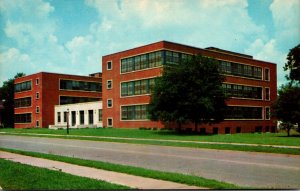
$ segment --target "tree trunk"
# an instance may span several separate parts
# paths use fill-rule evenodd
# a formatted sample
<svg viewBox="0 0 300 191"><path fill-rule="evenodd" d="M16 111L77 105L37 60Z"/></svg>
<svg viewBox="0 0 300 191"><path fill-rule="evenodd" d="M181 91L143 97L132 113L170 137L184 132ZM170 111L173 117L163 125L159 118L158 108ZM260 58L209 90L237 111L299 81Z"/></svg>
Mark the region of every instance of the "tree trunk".
<svg viewBox="0 0 300 191"><path fill-rule="evenodd" d="M300 134L300 122L298 122L298 126L297 130Z"/></svg>
<svg viewBox="0 0 300 191"><path fill-rule="evenodd" d="M288 138L290 136L290 132L291 128L289 126L287 129Z"/></svg>

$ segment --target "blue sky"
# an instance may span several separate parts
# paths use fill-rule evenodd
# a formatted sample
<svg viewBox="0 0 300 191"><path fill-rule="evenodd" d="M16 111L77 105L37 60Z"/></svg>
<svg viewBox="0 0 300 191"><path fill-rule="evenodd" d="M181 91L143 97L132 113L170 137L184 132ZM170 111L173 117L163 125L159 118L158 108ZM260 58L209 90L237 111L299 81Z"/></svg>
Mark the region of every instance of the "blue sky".
<svg viewBox="0 0 300 191"><path fill-rule="evenodd" d="M6 80L13 77L18 72L29 74L43 71L84 75L101 71L101 56L162 40L166 40L203 48L212 46L232 51L253 55L255 59L273 62L277 64L278 76L278 85L285 83L284 73L282 68L286 60L286 56L290 49L300 43L300 0L294 0L151 0L22 0L0 0L0 85Z"/></svg>

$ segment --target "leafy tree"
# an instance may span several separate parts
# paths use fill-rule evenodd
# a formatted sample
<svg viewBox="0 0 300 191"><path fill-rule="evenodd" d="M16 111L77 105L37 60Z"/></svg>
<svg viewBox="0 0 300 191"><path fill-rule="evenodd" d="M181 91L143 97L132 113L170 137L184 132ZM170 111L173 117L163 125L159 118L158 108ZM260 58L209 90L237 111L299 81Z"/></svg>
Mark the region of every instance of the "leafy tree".
<svg viewBox="0 0 300 191"><path fill-rule="evenodd" d="M0 99L2 100L4 108L2 112L1 113L2 118L4 127L13 127L14 125L14 79L18 78L19 77L25 76L25 74L23 73L17 73L14 77L14 78L3 82L3 85L0 89Z"/></svg>
<svg viewBox="0 0 300 191"><path fill-rule="evenodd" d="M222 84L224 80L224 76L220 75L218 62L211 58L199 56L194 56L191 58L183 61L179 64L165 66L161 77L157 79L151 98L149 109L150 117L152 120L166 122L176 122L180 131L182 123L190 122L194 123L196 133L198 130L198 125L202 123L214 123L222 121L224 118L224 113L226 105L225 102L225 95L223 91Z"/></svg>
<svg viewBox="0 0 300 191"><path fill-rule="evenodd" d="M276 101L273 105L272 107L273 111L273 115L279 120L282 121L283 126L287 131L289 137L290 134L290 129L294 126L292 125L298 123L298 131L300 128L300 87L298 86L290 86L288 83L287 85L283 85L279 91L279 95Z"/></svg>
<svg viewBox="0 0 300 191"><path fill-rule="evenodd" d="M292 83L295 80L299 82L300 82L300 44L290 50L289 54L287 56L287 62L284 67L285 72L286 71L289 70L290 72L288 76L287 77L288 80L291 80Z"/></svg>

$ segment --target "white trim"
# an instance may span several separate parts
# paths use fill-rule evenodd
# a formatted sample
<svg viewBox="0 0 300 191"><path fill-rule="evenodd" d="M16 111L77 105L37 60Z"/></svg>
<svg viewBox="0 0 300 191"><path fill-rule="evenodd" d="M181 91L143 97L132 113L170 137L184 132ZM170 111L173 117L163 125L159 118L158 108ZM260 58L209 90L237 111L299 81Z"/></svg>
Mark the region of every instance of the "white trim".
<svg viewBox="0 0 300 191"><path fill-rule="evenodd" d="M113 69L113 64L112 60L108 60L107 62L106 60L106 70L111 70ZM108 64L110 61L111 65L111 68L110 69L108 68Z"/></svg>
<svg viewBox="0 0 300 191"><path fill-rule="evenodd" d="M270 101L270 95L271 97L270 92L271 92L270 87L266 87L264 88L265 92L265 95L264 100L269 101ZM267 93L266 92L267 88L268 90L269 99L266 98Z"/></svg>
<svg viewBox="0 0 300 191"><path fill-rule="evenodd" d="M120 116L119 114L120 121L125 122L131 122L135 121L139 122L152 121L149 119L138 119L134 120L136 119L130 120L123 120L122 117L122 106L134 106L139 105L137 106L144 105L149 105L149 103L142 103L138 104L134 104L122 105L119 106L120 108L119 112L120 110Z"/></svg>
<svg viewBox="0 0 300 191"><path fill-rule="evenodd" d="M107 120L107 127L113 127L113 118L112 117L108 117ZM112 123L110 124L112 125L109 125L109 121L110 119Z"/></svg>
<svg viewBox="0 0 300 191"><path fill-rule="evenodd" d="M269 83L270 79L270 69L269 67L264 67L263 79L264 81L268 81ZM268 70L269 71L268 74L268 80L266 80L265 75L265 70Z"/></svg>
<svg viewBox="0 0 300 191"><path fill-rule="evenodd" d="M39 78L36 78L35 81L35 85L39 85L40 83L40 82ZM37 84L37 82L38 82L38 83Z"/></svg>
<svg viewBox="0 0 300 191"><path fill-rule="evenodd" d="M136 95L122 96L122 83L135 82L135 81L146 80L154 79L162 76L160 75L158 76L147 78L136 78L132 80L120 81L119 90L120 90L119 93L120 98L124 98L135 97L144 96L148 96L152 94L150 93L140 94Z"/></svg>
<svg viewBox="0 0 300 191"><path fill-rule="evenodd" d="M85 80L70 79L66 78L59 78L59 83L58 85L59 91L64 91L79 92L89 92L98 93L102 93L101 89L100 91L95 91L79 90L75 90L65 89L61 89L60 84L61 80L75 81L80 82L87 82L94 83L98 83L102 86L102 78L98 78L101 79L100 83L99 81Z"/></svg>
<svg viewBox="0 0 300 191"><path fill-rule="evenodd" d="M36 114L39 114L40 112L40 107L38 106L36 106Z"/></svg>
<svg viewBox="0 0 300 191"><path fill-rule="evenodd" d="M34 126L39 127L40 127L40 125L39 120L36 120L36 125ZM37 126L37 124L38 124L38 125Z"/></svg>
<svg viewBox="0 0 300 191"><path fill-rule="evenodd" d="M249 120L250 121L257 120L261 121L264 120L264 107L262 106L248 105L226 105L229 106L244 107L257 107L262 108L262 115L261 117L263 118L259 119L230 119L230 118L228 119L224 118L224 120L233 121L237 120L238 121L245 121Z"/></svg>
<svg viewBox="0 0 300 191"><path fill-rule="evenodd" d="M110 79L106 81L106 86L107 90L111 90L113 87L113 81L114 80ZM108 84L109 80L111 83L111 87L109 89Z"/></svg>
<svg viewBox="0 0 300 191"><path fill-rule="evenodd" d="M39 92L36 92L35 98L37 99L35 100L39 100L40 99L40 95Z"/></svg>
<svg viewBox="0 0 300 191"><path fill-rule="evenodd" d="M25 108L29 108L33 106L32 103L33 101L32 96L24 96L22 97L14 98L14 103L15 101L15 100L27 98L31 98L31 105L30 106L22 107L14 107L14 109Z"/></svg>
<svg viewBox="0 0 300 191"><path fill-rule="evenodd" d="M113 108L113 100L114 99L110 98L108 99L107 100L107 108L108 108ZM111 106L109 107L109 106L108 102L111 101Z"/></svg>

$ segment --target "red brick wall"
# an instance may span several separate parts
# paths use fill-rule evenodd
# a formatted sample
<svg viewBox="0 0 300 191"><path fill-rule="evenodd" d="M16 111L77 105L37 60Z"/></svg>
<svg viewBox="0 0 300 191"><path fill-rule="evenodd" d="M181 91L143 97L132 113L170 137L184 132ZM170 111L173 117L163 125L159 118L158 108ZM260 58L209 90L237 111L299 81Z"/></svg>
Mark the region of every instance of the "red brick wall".
<svg viewBox="0 0 300 191"><path fill-rule="evenodd" d="M96 82L101 82L101 78L90 77L86 76L81 76L61 74L49 73L43 72L19 78L15 82L15 84L23 81L27 81L27 79L32 79L32 90L27 92L15 93L15 98L25 97L27 95L32 96L32 107L27 107L29 108L23 109L15 108L15 113L19 113L32 112L32 123L24 124L15 124L15 128L27 128L36 126L36 120L39 120L40 124L40 127L47 127L52 124L54 124L54 106L59 104L59 96L62 95L72 96L89 97L102 98L102 92L97 92L71 91L59 90L59 79L65 79L85 81ZM36 114L35 110L38 105L40 108L40 114ZM36 78L39 78L39 85L36 85L35 82ZM39 92L39 99L36 99L36 92Z"/></svg>
<svg viewBox="0 0 300 191"><path fill-rule="evenodd" d="M150 95L145 95L122 98L120 96L120 82L125 81L154 77L160 75L162 71L162 68L149 69L121 74L120 73L121 58L134 56L145 53L164 49L195 54L200 54L224 60L257 66L264 68L266 67L270 69L270 81L259 80L230 76L226 76L226 82L233 83L266 87L270 87L270 101L260 100L234 99L230 99L227 103L230 105L270 106L272 102L276 99L277 93L277 80L276 65L272 63L246 58L239 56L234 56L230 55L184 45L162 41L159 42L120 52L105 56L102 57L103 85L103 125L107 127L107 118L113 118L113 127L122 128L155 127L163 128L165 125L159 122L145 121L120 121L120 105L125 105L149 103L150 99ZM243 120L227 121L211 126L208 125L202 126L207 128L206 132L212 132L212 127L219 127L219 133L225 133L225 127L231 127L233 133L235 131L235 127L242 126L242 132L253 132L256 126L263 126L263 131L265 126L276 126L276 119L272 118L269 120ZM113 87L110 91L106 89L107 80L113 80ZM107 61L112 61L113 69L107 71L106 66ZM113 99L113 108L107 108L107 99ZM183 128L193 128L194 124L186 124Z"/></svg>

